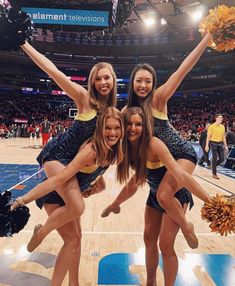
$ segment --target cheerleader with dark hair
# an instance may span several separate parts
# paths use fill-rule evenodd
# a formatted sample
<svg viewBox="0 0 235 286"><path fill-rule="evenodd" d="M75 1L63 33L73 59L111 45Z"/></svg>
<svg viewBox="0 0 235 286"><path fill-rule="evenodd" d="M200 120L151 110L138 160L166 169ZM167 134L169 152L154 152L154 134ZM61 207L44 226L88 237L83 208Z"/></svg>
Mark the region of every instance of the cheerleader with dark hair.
<svg viewBox="0 0 235 286"><path fill-rule="evenodd" d="M167 103L185 77L197 62L202 54L211 38L208 32L194 50L186 58L175 73L173 73L166 83L156 89L156 74L153 68L147 64L140 64L135 67L131 75L128 96L128 102L127 107L138 106L142 108L146 117L147 123L148 133L152 134L164 142L180 167L191 175L196 165L197 159L196 154L192 146L180 137L176 130L170 125L167 113ZM167 213L170 218L180 227L191 248L198 248L198 240L193 230L192 225L187 222L182 207L174 196L178 190L175 185L171 172L166 172L158 188L157 197L158 202ZM192 193L205 202L210 201L210 197L202 188L190 189Z"/></svg>
<svg viewBox="0 0 235 286"><path fill-rule="evenodd" d="M120 212L120 205L136 193L138 187L147 182L150 189L148 198L146 204L145 215L144 239L146 251L146 264L147 278L146 285L156 285L156 272L159 259L158 242L163 258L165 285L173 285L177 276L178 262L174 247L175 239L180 227L173 221L165 210L161 206L157 198L157 195L161 187L162 182L167 172L171 174L174 187L178 190L173 197L178 202L184 214L187 210L187 206L192 207L193 203L192 194L186 189L204 192L200 185L182 168L176 162L163 142L157 138L148 133L147 122L143 110L139 107L132 107L124 110L124 117L125 135L123 141L124 160L117 166L117 173L120 183L125 183L129 180L112 204L107 207L102 213L102 217L108 216L110 212L116 213ZM195 248L194 241L198 239L194 235L192 223L187 223L192 231L184 235L190 247ZM130 168L134 170L135 173L129 181Z"/></svg>

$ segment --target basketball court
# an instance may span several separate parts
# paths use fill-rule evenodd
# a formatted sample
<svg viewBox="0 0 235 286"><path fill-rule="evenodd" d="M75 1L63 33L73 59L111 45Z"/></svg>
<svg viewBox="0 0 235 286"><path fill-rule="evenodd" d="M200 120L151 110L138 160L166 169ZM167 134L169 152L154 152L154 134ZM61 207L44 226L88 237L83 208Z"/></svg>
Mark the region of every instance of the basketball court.
<svg viewBox="0 0 235 286"><path fill-rule="evenodd" d="M105 175L105 179L107 187L105 192L92 196L86 200L86 209L82 219L82 254L80 268L80 285L84 286L107 285L144 285L145 277L145 267L143 233L143 219L145 203L148 192L147 186L139 190L136 195L124 204L119 215L112 214L106 218L101 218L101 212L117 195L121 188L115 181L115 167L110 167ZM175 286L230 286L235 285L235 234L224 237L210 232L209 224L201 219L200 214L201 202L195 197L195 206L187 215L187 219L193 222L199 239L199 248L194 250L189 248L180 232L177 237L175 247L179 260L179 271ZM57 254L63 242L56 231L51 232L40 246L32 253L27 252L26 245L32 234L33 229L36 224L46 222L46 212L37 208L34 202L29 205L31 216L28 223L22 231L12 237L0 239L0 286L13 285L17 286L34 285L49 286L55 260ZM41 173L35 158L41 150L30 143L30 139L19 138L13 139L0 140L0 166L1 176L0 183L1 191L13 188L13 192L17 196L29 190L43 179L43 171ZM211 170L197 166L193 177L212 195L216 193L229 194L234 193L235 187L235 181L232 177L219 173L220 180L212 180L211 175ZM158 271L158 286L163 285L162 260ZM67 276L63 286L68 285Z"/></svg>

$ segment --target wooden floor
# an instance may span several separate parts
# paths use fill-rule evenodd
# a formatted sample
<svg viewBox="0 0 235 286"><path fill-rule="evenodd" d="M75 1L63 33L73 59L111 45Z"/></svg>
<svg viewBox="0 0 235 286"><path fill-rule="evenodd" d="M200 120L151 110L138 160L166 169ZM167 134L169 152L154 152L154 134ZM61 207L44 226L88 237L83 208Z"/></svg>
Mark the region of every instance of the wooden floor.
<svg viewBox="0 0 235 286"><path fill-rule="evenodd" d="M101 285L144 285L145 277L143 231L143 216L146 198L148 193L148 188L140 189L136 195L124 204L119 215L112 215L107 218L100 218L101 211L110 203L120 190L120 186L115 183L115 168L111 167L105 175L107 187L105 192L86 199L86 209L82 219L83 236L82 241L82 256L80 270L80 286ZM230 286L235 285L235 236L222 237L211 233L207 223L200 218L200 210L202 203L195 198L195 207L187 214L187 218L193 222L200 242L198 249L193 250L188 247L181 233L178 234L175 245L180 261L179 275L176 285ZM35 252L31 254L26 251L26 244L31 236L35 224L44 222L46 218L45 211L37 208L33 202L30 206L31 218L23 230L12 238L0 238L0 285L29 286L50 285L50 278L52 273L54 260L62 244L58 234L54 231L49 235ZM40 152L40 148L33 148L34 143L26 139L0 139L0 164L36 164L36 156ZM210 194L231 192L235 193L235 180L220 174L221 179L216 181L211 178L211 171L198 166L194 173L196 180L204 186ZM159 267L158 274L158 286L163 285L162 271ZM63 285L68 285L67 278Z"/></svg>

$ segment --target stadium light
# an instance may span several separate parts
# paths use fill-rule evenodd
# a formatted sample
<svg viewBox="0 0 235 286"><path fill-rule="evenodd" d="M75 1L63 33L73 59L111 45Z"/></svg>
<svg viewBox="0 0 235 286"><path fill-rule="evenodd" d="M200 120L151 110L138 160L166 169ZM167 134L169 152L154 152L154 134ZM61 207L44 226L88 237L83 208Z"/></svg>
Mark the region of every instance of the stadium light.
<svg viewBox="0 0 235 286"><path fill-rule="evenodd" d="M142 21L144 21L145 25L149 27L154 25L156 22L156 20L152 17L148 17L150 18L146 18Z"/></svg>
<svg viewBox="0 0 235 286"><path fill-rule="evenodd" d="M201 7L197 9L192 15L192 17L194 21L198 21L202 18L204 11L205 10Z"/></svg>
<svg viewBox="0 0 235 286"><path fill-rule="evenodd" d="M161 25L166 25L167 23L165 19L163 18L161 18Z"/></svg>

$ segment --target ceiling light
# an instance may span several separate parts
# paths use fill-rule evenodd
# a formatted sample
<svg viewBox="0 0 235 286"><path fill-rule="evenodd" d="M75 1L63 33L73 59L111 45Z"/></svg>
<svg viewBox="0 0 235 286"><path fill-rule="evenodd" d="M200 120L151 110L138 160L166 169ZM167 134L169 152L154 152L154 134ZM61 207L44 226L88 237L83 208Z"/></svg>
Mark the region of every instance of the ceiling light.
<svg viewBox="0 0 235 286"><path fill-rule="evenodd" d="M163 18L161 18L161 25L163 25L167 24L166 20Z"/></svg>
<svg viewBox="0 0 235 286"><path fill-rule="evenodd" d="M145 25L149 27L154 25L156 22L154 18L146 18L142 21L144 21Z"/></svg>
<svg viewBox="0 0 235 286"><path fill-rule="evenodd" d="M198 8L192 15L192 17L194 21L198 21L202 18L204 11L202 7Z"/></svg>

